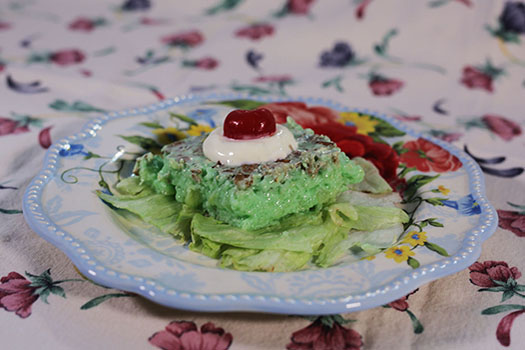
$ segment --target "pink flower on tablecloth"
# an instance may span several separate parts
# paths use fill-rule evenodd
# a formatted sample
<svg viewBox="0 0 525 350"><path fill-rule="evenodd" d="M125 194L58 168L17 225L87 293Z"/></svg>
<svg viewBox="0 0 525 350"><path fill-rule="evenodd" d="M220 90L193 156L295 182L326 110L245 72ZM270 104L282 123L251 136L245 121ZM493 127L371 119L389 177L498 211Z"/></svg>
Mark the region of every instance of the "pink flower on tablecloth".
<svg viewBox="0 0 525 350"><path fill-rule="evenodd" d="M0 136L5 135L11 134L15 134L27 132L29 131L29 129L27 125L20 125L19 121L14 120L6 118L0 117Z"/></svg>
<svg viewBox="0 0 525 350"><path fill-rule="evenodd" d="M93 30L95 26L94 22L90 19L85 17L78 17L78 18L71 22L68 27L69 29L77 31L82 31L89 32Z"/></svg>
<svg viewBox="0 0 525 350"><path fill-rule="evenodd" d="M493 85L492 87L493 78L489 75L483 72L477 68L471 66L467 66L463 68L463 75L461 81L461 83L471 89L481 89L485 90L489 92L493 92Z"/></svg>
<svg viewBox="0 0 525 350"><path fill-rule="evenodd" d="M288 0L287 4L287 8L290 13L294 14L303 15L307 15L314 1L315 0Z"/></svg>
<svg viewBox="0 0 525 350"><path fill-rule="evenodd" d="M525 215L521 212L515 211L501 210L497 210L498 215L499 219L498 224L499 227L512 232L519 237L525 237Z"/></svg>
<svg viewBox="0 0 525 350"><path fill-rule="evenodd" d="M141 17L140 20L140 24L145 25L160 25L168 23L168 20L164 19L160 19L148 17Z"/></svg>
<svg viewBox="0 0 525 350"><path fill-rule="evenodd" d="M484 263L476 262L469 267L470 273L470 282L483 288L494 287L498 285L492 281L508 282L507 281L510 277L515 280L521 277L521 272L515 267L510 268L506 262L502 261L485 261Z"/></svg>
<svg viewBox="0 0 525 350"><path fill-rule="evenodd" d="M194 47L200 44L204 41L204 37L197 29L192 31L188 31L164 36L160 39L162 43L173 47L178 47L187 48Z"/></svg>
<svg viewBox="0 0 525 350"><path fill-rule="evenodd" d="M7 22L0 21L0 31L9 29L11 28L11 24Z"/></svg>
<svg viewBox="0 0 525 350"><path fill-rule="evenodd" d="M377 96L389 96L397 92L404 86L404 82L397 79L388 78L374 73L370 75L369 82L369 86L373 94Z"/></svg>
<svg viewBox="0 0 525 350"><path fill-rule="evenodd" d="M47 149L51 146L52 142L50 133L50 129L53 127L51 126L45 128L40 131L38 137L39 143L42 148Z"/></svg>
<svg viewBox="0 0 525 350"><path fill-rule="evenodd" d="M409 305L407 301L410 295L411 295L417 292L419 290L417 289L410 293L394 301L387 304L389 306L399 311L406 311L409 307Z"/></svg>
<svg viewBox="0 0 525 350"><path fill-rule="evenodd" d="M510 334L513 322L517 317L525 312L525 310L518 310L520 311L515 311L507 315L501 319L498 325L496 332L496 336L499 342L504 346L509 346L511 342L510 338Z"/></svg>
<svg viewBox="0 0 525 350"><path fill-rule="evenodd" d="M206 57L196 61L195 66L195 67L207 70L211 70L215 69L218 66L219 62L214 58L210 57Z"/></svg>
<svg viewBox="0 0 525 350"><path fill-rule="evenodd" d="M495 115L484 115L482 118L483 123L494 133L506 141L512 140L513 138L522 134L521 126L512 120L506 118L501 116Z"/></svg>
<svg viewBox="0 0 525 350"><path fill-rule="evenodd" d="M393 116L400 121L407 122L417 122L422 120L422 117L418 115L404 115L398 114Z"/></svg>
<svg viewBox="0 0 525 350"><path fill-rule="evenodd" d="M63 50L54 52L49 55L49 60L54 63L61 66L67 66L80 63L84 61L85 57L84 53L82 51L75 49L67 49Z"/></svg>
<svg viewBox="0 0 525 350"><path fill-rule="evenodd" d="M469 66L466 66L463 70L463 76L461 79L461 83L466 86L470 89L480 89L485 90L489 92L493 92L492 83L492 77L489 75L483 72L477 68Z"/></svg>
<svg viewBox="0 0 525 350"><path fill-rule="evenodd" d="M487 60L485 64L477 66L472 66L468 65L463 68L463 74L460 82L466 86L471 89L480 89L485 90L491 93L493 92L493 81L505 73L504 69L501 67L494 66L490 60Z"/></svg>
<svg viewBox="0 0 525 350"><path fill-rule="evenodd" d="M31 305L38 299L39 295L33 294L37 288L30 286L31 282L21 275L15 272L10 272L7 276L3 276L0 280L0 307L2 307L8 311L15 312L20 318L26 318L31 315Z"/></svg>
<svg viewBox="0 0 525 350"><path fill-rule="evenodd" d="M332 326L328 326L321 321L321 317L319 317L310 325L293 333L291 337L291 341L285 348L289 350L359 350L363 344L360 333L352 329L344 327L337 322L333 322Z"/></svg>
<svg viewBox="0 0 525 350"><path fill-rule="evenodd" d="M149 338L149 342L153 345L165 350L225 350L229 348L232 342L233 338L230 333L226 333L222 328L216 327L213 323L209 322L202 325L200 331L194 322L186 321L172 321L165 329L154 334Z"/></svg>
<svg viewBox="0 0 525 350"><path fill-rule="evenodd" d="M215 58L211 57L206 57L196 60L185 60L182 62L184 67L190 67L207 70L212 70L216 68L219 64L219 63Z"/></svg>
<svg viewBox="0 0 525 350"><path fill-rule="evenodd" d="M254 79L255 82L268 83L283 83L290 82L294 79L289 75L271 75L269 76L260 76Z"/></svg>
<svg viewBox="0 0 525 350"><path fill-rule="evenodd" d="M373 0L361 0L361 1L355 11L355 14L356 18L360 20L360 19L364 18L366 8L369 6L372 1Z"/></svg>
<svg viewBox="0 0 525 350"><path fill-rule="evenodd" d="M245 27L244 27L236 31L235 34L238 37L244 37L248 38L252 40L258 40L267 36L271 36L274 32L274 28L271 24L265 23L256 23Z"/></svg>

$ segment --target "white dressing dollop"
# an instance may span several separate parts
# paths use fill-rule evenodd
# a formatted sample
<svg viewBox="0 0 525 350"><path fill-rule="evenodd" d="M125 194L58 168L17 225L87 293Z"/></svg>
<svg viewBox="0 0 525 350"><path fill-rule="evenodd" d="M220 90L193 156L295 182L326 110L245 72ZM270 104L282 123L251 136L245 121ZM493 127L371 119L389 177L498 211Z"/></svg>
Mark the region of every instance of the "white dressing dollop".
<svg viewBox="0 0 525 350"><path fill-rule="evenodd" d="M279 160L285 158L293 151L297 149L297 143L292 133L284 125L276 125L276 131L273 135L254 139L242 140L228 138L223 135L223 128L219 127L212 131L205 140L203 144L203 153L209 159L215 162L220 162L225 165L232 166L238 166L246 164L253 164Z"/></svg>

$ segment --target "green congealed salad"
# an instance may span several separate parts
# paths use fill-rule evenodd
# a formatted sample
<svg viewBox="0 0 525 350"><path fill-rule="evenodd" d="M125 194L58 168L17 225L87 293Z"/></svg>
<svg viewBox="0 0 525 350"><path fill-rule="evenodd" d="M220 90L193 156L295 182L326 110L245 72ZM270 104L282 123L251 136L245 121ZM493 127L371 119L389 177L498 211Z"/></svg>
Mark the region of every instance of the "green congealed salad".
<svg viewBox="0 0 525 350"><path fill-rule="evenodd" d="M236 113L233 124L229 114L223 128L215 129L219 136L207 135L184 139L164 147L160 154L149 153L137 159L133 175L116 183L113 193L96 192L101 199L112 206L132 213L183 243L188 243L189 249L218 260L220 266L237 270L278 272L299 270L310 266L325 267L331 266L344 259L356 260L374 254L394 244L403 232L403 223L408 222L408 215L395 205L402 200L381 176L373 164L362 158L349 159L328 137L315 134L309 129L303 129L289 118L284 126L294 139L286 138L286 156L255 163L230 164L230 160L214 160L202 145L214 136L226 144L242 145L243 152L251 147L263 154L261 143L280 133L281 125L276 129L261 122L264 130L255 130L252 125L243 124L245 116ZM248 115L255 120L261 115Z"/></svg>

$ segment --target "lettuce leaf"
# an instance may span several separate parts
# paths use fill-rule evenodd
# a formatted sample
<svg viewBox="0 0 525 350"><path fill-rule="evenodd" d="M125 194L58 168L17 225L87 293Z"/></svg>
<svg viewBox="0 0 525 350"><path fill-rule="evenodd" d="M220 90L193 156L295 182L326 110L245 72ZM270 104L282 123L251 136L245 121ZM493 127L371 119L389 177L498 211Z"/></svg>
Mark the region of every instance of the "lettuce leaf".
<svg viewBox="0 0 525 350"><path fill-rule="evenodd" d="M220 264L221 267L230 268L243 271L256 271L279 272L295 271L304 267L311 258L311 254L304 252L297 252L282 250L276 250L270 249L260 250L233 248L225 250L222 254L222 258Z"/></svg>
<svg viewBox="0 0 525 350"><path fill-rule="evenodd" d="M390 207L395 207L397 203L401 203L402 199L398 193L380 194L371 194L349 190L340 194L337 199L337 202L348 203L354 205L367 206Z"/></svg>
<svg viewBox="0 0 525 350"><path fill-rule="evenodd" d="M191 232L192 242L190 245L190 249L198 251L203 238L209 240L226 245L241 248L262 250L267 249L278 249L290 251L313 253L315 249L321 245L326 234L336 227L329 219L320 225L302 225L287 229L278 228L273 230L261 229L253 231L247 231L218 221L213 218L204 216L200 214L195 214L191 224Z"/></svg>
<svg viewBox="0 0 525 350"><path fill-rule="evenodd" d="M393 191L389 184L385 181L374 164L367 160L360 157L356 157L351 159L358 165L362 167L365 173L363 181L355 184L351 184L348 188L355 191L368 192L376 194L389 193Z"/></svg>
<svg viewBox="0 0 525 350"><path fill-rule="evenodd" d="M408 222L409 218L406 212L401 209L394 207L356 206L354 206L358 214L358 219L351 223L351 228L363 231L374 231L393 226L395 224Z"/></svg>
<svg viewBox="0 0 525 350"><path fill-rule="evenodd" d="M144 221L158 228L163 232L171 234L178 239L189 238L189 231L185 231L185 226L178 221L179 215L183 209L183 205L175 201L172 196L168 196L147 192L136 195L124 195L120 196L107 194L100 191L96 191L97 195L105 202L110 204L114 207L127 210L139 216Z"/></svg>

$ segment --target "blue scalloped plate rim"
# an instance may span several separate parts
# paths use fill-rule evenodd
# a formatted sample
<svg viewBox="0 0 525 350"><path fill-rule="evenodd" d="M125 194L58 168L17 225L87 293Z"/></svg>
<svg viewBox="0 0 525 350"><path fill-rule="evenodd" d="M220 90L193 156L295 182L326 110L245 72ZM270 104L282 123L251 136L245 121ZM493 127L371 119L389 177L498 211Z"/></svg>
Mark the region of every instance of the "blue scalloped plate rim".
<svg viewBox="0 0 525 350"><path fill-rule="evenodd" d="M82 274L99 284L137 294L159 304L170 307L194 311L210 312L243 311L285 314L319 315L352 312L384 305L409 293L424 284L460 271L474 263L480 255L482 243L496 231L498 218L495 210L486 197L482 171L475 161L464 152L452 145L441 140L418 133L396 119L386 115L365 109L348 108L341 104L324 98L300 97L295 98L283 97L262 97L236 93L214 93L212 94L191 94L168 99L143 107L108 113L85 124L80 132L53 144L46 153L42 169L27 187L23 200L23 214L30 227L40 236L63 251ZM72 238L67 234L58 237L50 228L53 224L52 220L45 214L41 200L42 192L45 186L56 174L52 154L56 154L63 146L72 140L81 141L90 138L89 132L98 129L103 125L113 120L129 116L148 114L182 104L228 99L248 99L265 102L292 101L300 101L309 104L318 104L341 111L352 111L365 113L381 118L411 136L424 138L442 147L460 159L468 175L470 192L481 207L479 224L467 232L461 246L456 254L442 259L437 263L424 265L402 274L392 282L360 293L334 298L294 298L264 295L255 293L207 294L157 289L155 281L150 281L138 276L129 275L124 279L108 268L97 272L71 244Z"/></svg>

